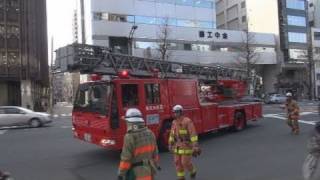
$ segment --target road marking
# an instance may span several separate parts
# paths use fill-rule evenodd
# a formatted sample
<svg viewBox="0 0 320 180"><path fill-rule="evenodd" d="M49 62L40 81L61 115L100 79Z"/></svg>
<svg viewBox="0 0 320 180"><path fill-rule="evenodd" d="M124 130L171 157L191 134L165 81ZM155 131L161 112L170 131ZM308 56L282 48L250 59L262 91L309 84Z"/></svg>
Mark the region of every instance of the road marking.
<svg viewBox="0 0 320 180"><path fill-rule="evenodd" d="M5 134L8 130L0 130L0 135L1 135Z"/></svg>
<svg viewBox="0 0 320 180"><path fill-rule="evenodd" d="M279 119L283 120L287 120L287 118L285 117L280 116L277 114L265 114L264 117L271 118ZM311 121L299 120L299 124L300 123L311 125L315 125L317 121Z"/></svg>
<svg viewBox="0 0 320 180"><path fill-rule="evenodd" d="M300 115L304 115L317 114L317 112L304 112L300 113Z"/></svg>
<svg viewBox="0 0 320 180"><path fill-rule="evenodd" d="M56 114L52 116L55 118L58 118L60 116Z"/></svg>
<svg viewBox="0 0 320 180"><path fill-rule="evenodd" d="M62 129L71 129L73 127L71 126L61 126Z"/></svg>

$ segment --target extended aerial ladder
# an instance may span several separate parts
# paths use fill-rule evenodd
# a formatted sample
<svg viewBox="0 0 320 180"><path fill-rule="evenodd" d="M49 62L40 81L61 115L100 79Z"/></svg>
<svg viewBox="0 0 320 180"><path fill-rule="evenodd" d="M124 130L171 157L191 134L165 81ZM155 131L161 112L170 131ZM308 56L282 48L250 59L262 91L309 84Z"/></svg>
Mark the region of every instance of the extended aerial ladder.
<svg viewBox="0 0 320 180"><path fill-rule="evenodd" d="M115 76L123 70L128 70L131 76L142 77L153 77L157 73L160 78L196 78L200 80L204 80L215 81L219 79L224 79L245 80L246 71L240 69L228 68L221 66L209 66L176 62L168 61L164 61L139 57L131 56L123 54L112 53L109 48L98 46L79 44L72 44L61 48L56 51L55 73L64 72L79 72L82 74L89 74L108 75Z"/></svg>

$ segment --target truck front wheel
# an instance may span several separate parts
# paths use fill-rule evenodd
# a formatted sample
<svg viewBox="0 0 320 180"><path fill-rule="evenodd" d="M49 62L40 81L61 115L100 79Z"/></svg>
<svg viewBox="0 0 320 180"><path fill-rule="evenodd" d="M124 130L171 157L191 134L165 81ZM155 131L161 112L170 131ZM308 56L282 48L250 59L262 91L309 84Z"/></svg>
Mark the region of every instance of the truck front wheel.
<svg viewBox="0 0 320 180"><path fill-rule="evenodd" d="M243 112L237 112L235 113L234 122L234 131L239 131L243 130L246 126L246 120L245 116Z"/></svg>
<svg viewBox="0 0 320 180"><path fill-rule="evenodd" d="M168 146L169 146L168 142L171 128L172 122L170 121L166 121L163 125L160 131L159 138L159 149L162 151L168 151Z"/></svg>

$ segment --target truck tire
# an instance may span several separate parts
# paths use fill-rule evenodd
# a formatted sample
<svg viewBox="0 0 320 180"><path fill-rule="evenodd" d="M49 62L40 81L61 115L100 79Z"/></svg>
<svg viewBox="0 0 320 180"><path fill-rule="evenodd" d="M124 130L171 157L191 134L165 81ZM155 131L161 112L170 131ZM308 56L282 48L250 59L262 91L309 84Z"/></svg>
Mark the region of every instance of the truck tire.
<svg viewBox="0 0 320 180"><path fill-rule="evenodd" d="M159 149L164 152L167 152L169 150L168 145L169 147L168 142L170 133L172 122L173 121L166 121L163 125L160 131L158 142L159 145Z"/></svg>
<svg viewBox="0 0 320 180"><path fill-rule="evenodd" d="M242 112L239 111L235 113L234 122L233 130L236 132L241 131L246 127L246 120L245 116L243 112Z"/></svg>

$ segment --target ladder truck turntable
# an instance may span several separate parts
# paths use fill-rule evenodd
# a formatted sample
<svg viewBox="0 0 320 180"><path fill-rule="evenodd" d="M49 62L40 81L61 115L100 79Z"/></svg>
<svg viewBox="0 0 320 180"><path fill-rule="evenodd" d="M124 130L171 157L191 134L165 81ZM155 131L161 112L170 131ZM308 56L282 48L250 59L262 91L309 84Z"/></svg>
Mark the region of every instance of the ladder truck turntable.
<svg viewBox="0 0 320 180"><path fill-rule="evenodd" d="M73 134L75 138L100 146L107 149L120 150L123 144L123 137L126 132L126 124L123 118L127 108L137 108L141 110L147 125L155 134L158 139L160 147L166 149L173 115L171 110L174 105L181 104L185 109L184 115L193 120L198 134L202 134L226 128L231 128L237 131L243 130L249 121L256 121L262 117L262 104L255 102L241 102L237 101L246 94L245 70L227 68L220 66L207 66L142 58L114 53L105 47L81 44L71 44L56 51L55 73L72 72L79 72L83 74L91 74L91 81L79 85L72 114Z"/></svg>

